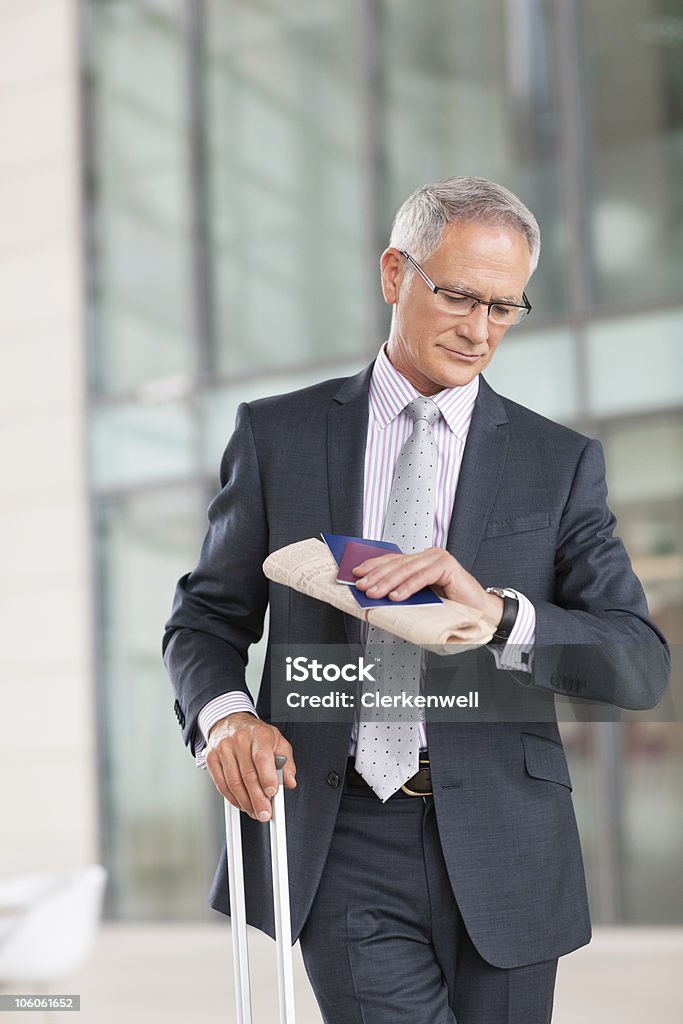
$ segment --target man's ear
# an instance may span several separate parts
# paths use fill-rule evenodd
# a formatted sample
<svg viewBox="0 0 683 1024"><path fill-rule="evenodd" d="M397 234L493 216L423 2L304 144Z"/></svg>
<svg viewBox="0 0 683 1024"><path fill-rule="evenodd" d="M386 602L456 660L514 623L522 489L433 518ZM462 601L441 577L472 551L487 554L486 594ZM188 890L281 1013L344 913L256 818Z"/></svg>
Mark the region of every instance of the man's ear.
<svg viewBox="0 0 683 1024"><path fill-rule="evenodd" d="M383 253L380 261L382 290L385 301L392 305L396 303L401 282L403 278L404 260L398 249L389 246Z"/></svg>

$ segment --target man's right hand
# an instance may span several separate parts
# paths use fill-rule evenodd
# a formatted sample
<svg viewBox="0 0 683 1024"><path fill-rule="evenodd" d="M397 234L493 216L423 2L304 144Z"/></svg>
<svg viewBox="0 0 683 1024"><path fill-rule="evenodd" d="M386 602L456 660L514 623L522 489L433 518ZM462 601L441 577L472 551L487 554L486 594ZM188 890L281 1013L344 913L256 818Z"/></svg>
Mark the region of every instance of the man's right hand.
<svg viewBox="0 0 683 1024"><path fill-rule="evenodd" d="M266 822L271 816L271 798L277 791L278 782L274 759L276 754L283 754L288 758L283 770L285 787L291 789L296 787L296 769L291 746L276 727L265 722L249 712L235 712L220 720L210 729L205 755L207 768L218 790L229 803L247 813L256 820Z"/></svg>

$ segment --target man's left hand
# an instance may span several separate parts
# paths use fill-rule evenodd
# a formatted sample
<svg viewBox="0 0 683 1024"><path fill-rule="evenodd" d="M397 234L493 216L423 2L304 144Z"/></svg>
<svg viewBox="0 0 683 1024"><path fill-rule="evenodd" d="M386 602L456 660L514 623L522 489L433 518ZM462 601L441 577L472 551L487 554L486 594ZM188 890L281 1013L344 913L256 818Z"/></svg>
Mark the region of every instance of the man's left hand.
<svg viewBox="0 0 683 1024"><path fill-rule="evenodd" d="M444 549L433 547L411 554L390 554L368 559L352 570L357 579L356 586L371 598L387 597L391 600L398 601L404 600L424 587L431 586L441 596L480 610L484 617L496 628L503 614L503 600L497 595L488 593L470 573L466 571L454 557Z"/></svg>

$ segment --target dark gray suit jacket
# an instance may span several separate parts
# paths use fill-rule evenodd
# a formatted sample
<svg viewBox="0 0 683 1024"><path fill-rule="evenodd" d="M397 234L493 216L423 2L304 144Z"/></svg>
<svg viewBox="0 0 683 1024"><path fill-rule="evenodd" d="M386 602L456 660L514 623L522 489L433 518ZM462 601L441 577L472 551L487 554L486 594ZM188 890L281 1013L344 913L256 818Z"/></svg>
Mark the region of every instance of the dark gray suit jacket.
<svg viewBox="0 0 683 1024"><path fill-rule="evenodd" d="M509 721L444 721L427 713L430 758L439 833L452 886L470 936L483 958L499 967L512 967L554 958L590 941L590 925L581 854L570 792L572 787L552 704L556 692L628 708L654 707L667 684L669 659L664 639L649 620L645 599L620 540L613 536L614 518L607 506L601 445L501 397L482 378L464 455L446 548L483 584L517 588L533 602L536 612L536 645L532 677L497 670L488 649L446 660L464 681L460 689L477 688L494 700L496 693L536 699L538 710ZM258 714L270 721L270 651L274 645L359 642L358 624L333 608L266 580L260 568L269 551L325 531L361 535L364 458L371 366L356 376L243 405L220 467L221 490L208 509L209 524L196 569L179 580L163 643L164 659L176 693L175 711L190 750L200 708L225 690L247 690L244 673L249 645L260 638L266 606L270 603L269 649L257 704ZM298 937L314 898L335 825L350 737L350 722L306 723L277 720L295 752L298 787L286 793L293 940ZM268 827L243 816L248 921L273 936ZM209 899L215 909L229 913L224 847ZM427 678L443 678L444 662Z"/></svg>

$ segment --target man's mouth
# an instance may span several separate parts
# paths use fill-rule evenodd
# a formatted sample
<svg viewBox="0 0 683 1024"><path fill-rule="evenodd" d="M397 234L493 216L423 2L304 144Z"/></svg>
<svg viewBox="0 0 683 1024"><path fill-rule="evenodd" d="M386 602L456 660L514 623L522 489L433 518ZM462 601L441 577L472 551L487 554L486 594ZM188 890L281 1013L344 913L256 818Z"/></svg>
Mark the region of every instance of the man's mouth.
<svg viewBox="0 0 683 1024"><path fill-rule="evenodd" d="M469 363L474 363L481 357L481 353L471 353L463 352L447 346L441 346L448 354L450 356L456 359Z"/></svg>

